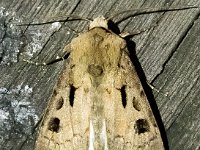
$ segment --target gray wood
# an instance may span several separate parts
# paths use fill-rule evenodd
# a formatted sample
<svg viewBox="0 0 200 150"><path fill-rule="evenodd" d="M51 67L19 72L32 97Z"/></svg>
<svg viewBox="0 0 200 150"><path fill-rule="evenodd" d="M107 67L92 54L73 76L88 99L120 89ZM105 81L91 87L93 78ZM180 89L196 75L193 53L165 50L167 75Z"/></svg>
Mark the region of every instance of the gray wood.
<svg viewBox="0 0 200 150"><path fill-rule="evenodd" d="M62 61L46 66L35 66L22 61L22 59L30 59L37 62L47 62L56 58L56 56L62 52L64 46L69 43L75 34L70 28L78 32L87 31L88 22L84 21L70 21L64 24L62 22L62 28L57 28L51 24L32 26L16 26L16 24L35 22L43 22L65 18L66 14L73 14L87 17L94 18L100 15L109 16L121 11L136 8L158 8L166 5L177 7L185 5L193 5L200 6L200 0L177 0L173 1L153 0L125 0L121 1L99 0L94 1L82 0L71 1L61 0L36 0L32 1L16 0L0 0L0 61L1 59L0 71L0 149L33 149L39 121L46 106L53 87L62 68L63 63ZM146 80L157 88L160 92L153 91L154 97L151 101L156 101L167 135L168 143L165 139L165 145L169 144L169 149L177 150L184 149L189 149L196 150L200 149L200 100L199 80L200 68L200 30L199 9L190 9L186 10L142 15L127 19L119 25L120 30L131 33L147 29L146 31L132 38L136 45L135 51L136 51L138 70L142 80ZM159 114L155 107L155 115L159 118ZM144 72L146 79L142 76ZM163 131L161 123L161 130Z"/></svg>

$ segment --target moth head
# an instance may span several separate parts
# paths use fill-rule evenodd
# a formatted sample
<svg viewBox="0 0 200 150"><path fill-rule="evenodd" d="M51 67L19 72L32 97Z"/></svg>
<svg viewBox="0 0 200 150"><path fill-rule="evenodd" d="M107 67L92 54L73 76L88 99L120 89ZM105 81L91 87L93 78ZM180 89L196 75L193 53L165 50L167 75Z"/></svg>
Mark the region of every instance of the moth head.
<svg viewBox="0 0 200 150"><path fill-rule="evenodd" d="M90 22L89 29L91 29L97 27L101 27L107 29L108 29L108 21L105 17L101 16L98 17L94 19L94 20Z"/></svg>

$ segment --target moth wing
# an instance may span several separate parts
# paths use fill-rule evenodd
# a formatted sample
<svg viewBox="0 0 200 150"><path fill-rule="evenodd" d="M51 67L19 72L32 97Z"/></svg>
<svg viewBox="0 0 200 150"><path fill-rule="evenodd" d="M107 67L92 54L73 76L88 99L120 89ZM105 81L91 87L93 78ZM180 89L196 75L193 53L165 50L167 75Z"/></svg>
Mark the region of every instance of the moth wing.
<svg viewBox="0 0 200 150"><path fill-rule="evenodd" d="M52 97L50 98L48 106L41 125L35 147L36 150L55 150L88 149L89 123L88 119L90 114L89 110L90 110L86 100L87 96L83 98L76 99L76 93L84 93L82 88L77 89L71 84L70 77L70 69L71 65L67 60L60 75L57 83L54 89Z"/></svg>
<svg viewBox="0 0 200 150"><path fill-rule="evenodd" d="M136 71L129 57L127 49L123 50L117 74L113 76L114 81L115 83L109 91L109 92L105 93L105 111L108 141L108 144L111 149L120 149L133 150L131 149L152 150L158 149L160 150L164 149L162 140L159 129L156 122L148 101Z"/></svg>

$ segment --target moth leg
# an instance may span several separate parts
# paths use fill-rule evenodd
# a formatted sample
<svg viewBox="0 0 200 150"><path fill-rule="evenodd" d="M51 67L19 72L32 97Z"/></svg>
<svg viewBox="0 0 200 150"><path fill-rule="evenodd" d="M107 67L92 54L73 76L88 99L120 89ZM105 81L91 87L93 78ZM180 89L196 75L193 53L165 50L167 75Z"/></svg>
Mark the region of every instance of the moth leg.
<svg viewBox="0 0 200 150"><path fill-rule="evenodd" d="M45 66L53 64L57 62L62 61L68 58L69 54L70 53L64 53L63 56L59 57L61 56L57 56L55 59L53 59L47 62L38 62L25 59L22 59L23 62L28 62L26 63L38 66Z"/></svg>
<svg viewBox="0 0 200 150"><path fill-rule="evenodd" d="M48 64L44 62L42 63L37 62L25 59L22 59L22 61L27 63L30 64L38 66L46 66Z"/></svg>
<svg viewBox="0 0 200 150"><path fill-rule="evenodd" d="M159 93L161 91L155 87L152 85L151 86L151 82L150 84L148 81L146 82L149 87L153 90L154 90Z"/></svg>
<svg viewBox="0 0 200 150"><path fill-rule="evenodd" d="M57 55L58 56L54 59L53 59L46 63L46 65L47 65L53 64L60 61L64 61L64 60L68 59L68 58L70 54L70 53L66 51L67 52L63 52L63 54L61 56Z"/></svg>
<svg viewBox="0 0 200 150"><path fill-rule="evenodd" d="M57 55L56 58L51 60L46 63L48 65L53 64L60 61L64 61L64 60L68 59L68 58L70 54L70 50L71 51L70 45L66 45L63 50L64 51L59 52L61 53Z"/></svg>
<svg viewBox="0 0 200 150"><path fill-rule="evenodd" d="M136 36L134 35L138 35L142 33L150 30L151 29L156 27L157 26L159 25L156 23L154 25L153 23L150 27L139 30L136 30L130 33L126 32L123 32L119 34L122 38L131 37Z"/></svg>
<svg viewBox="0 0 200 150"><path fill-rule="evenodd" d="M71 46L67 45L63 48L65 49L60 53L62 54L57 55L56 58L52 59L47 62L38 62L25 59L22 59L23 62L27 62L28 64L32 64L38 66L44 66L53 64L57 62L65 60L69 57L70 51L70 47Z"/></svg>
<svg viewBox="0 0 200 150"><path fill-rule="evenodd" d="M152 83L146 82L147 84L152 90L158 92L156 93L161 93L166 97L168 97L168 92L164 93L162 92L158 89L152 85L150 84Z"/></svg>

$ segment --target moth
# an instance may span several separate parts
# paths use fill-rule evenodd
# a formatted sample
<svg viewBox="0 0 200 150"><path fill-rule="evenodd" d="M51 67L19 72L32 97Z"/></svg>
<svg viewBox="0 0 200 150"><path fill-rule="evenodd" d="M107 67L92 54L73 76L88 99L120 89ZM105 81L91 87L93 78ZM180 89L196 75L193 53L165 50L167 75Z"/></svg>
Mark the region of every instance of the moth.
<svg viewBox="0 0 200 150"><path fill-rule="evenodd" d="M60 75L51 97L45 114L40 127L38 137L35 146L35 150L117 150L163 150L164 148L160 132L146 96L134 66L131 61L126 41L121 36L116 34L108 28L108 23L106 19L102 17L97 17L94 21L90 23L90 29L72 40L70 44L65 47L64 51L70 51L70 54Z"/></svg>
<svg viewBox="0 0 200 150"><path fill-rule="evenodd" d="M109 30L107 26L107 20L101 17L95 19L90 25L90 30L73 39L70 44L71 51L69 59L66 63L55 88L46 112L39 134L36 144L36 150L61 150L80 149L84 150L119 149L129 150L134 149L164 149L160 133L146 96L134 67L130 59L125 40L118 35Z"/></svg>

